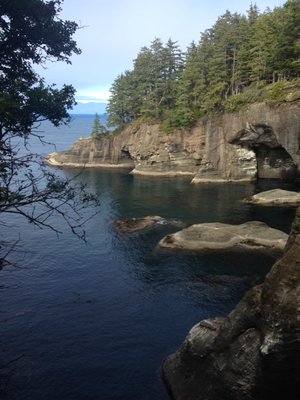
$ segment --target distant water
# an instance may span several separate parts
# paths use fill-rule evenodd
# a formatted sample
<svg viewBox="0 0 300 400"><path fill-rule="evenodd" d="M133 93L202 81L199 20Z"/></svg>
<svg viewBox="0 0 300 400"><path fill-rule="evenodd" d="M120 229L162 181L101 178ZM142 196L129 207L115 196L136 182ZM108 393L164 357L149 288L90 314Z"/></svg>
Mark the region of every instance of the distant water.
<svg viewBox="0 0 300 400"><path fill-rule="evenodd" d="M86 115L77 114L73 114L71 117L71 122L67 125L63 125L58 128L54 127L50 122L46 121L41 124L37 129L39 135L43 137L44 141L48 142L48 144L43 144L37 139L32 140L33 145L35 150L41 154L48 154L49 152L60 151L67 149L73 143L81 137L89 137L91 134L95 115L86 114ZM106 123L106 116L105 114L99 115L100 121L104 126Z"/></svg>
<svg viewBox="0 0 300 400"><path fill-rule="evenodd" d="M19 218L6 217L7 227L0 226L7 240L21 239L11 257L17 264L1 271L0 299L1 303L1 367L1 397L6 400L167 400L168 396L161 380L160 367L163 359L181 344L190 328L201 319L226 315L235 305L249 287L262 281L277 256L269 252L255 253L243 251L199 254L181 252L177 253L157 251L156 245L163 236L177 229L171 226L161 224L154 229L125 236L114 229L113 222L116 218L150 215L159 215L180 220L188 224L215 221L230 223L240 223L250 220L260 220L288 232L294 213L294 209L266 208L244 204L239 200L258 191L280 186L284 188L300 190L297 186L266 182L256 184L218 185L191 185L188 179L153 178L135 177L120 171L88 169L80 176L98 195L101 202L99 214L86 225L88 243L84 244L73 236L60 219L52 221L64 232L58 237L49 230L36 229ZM76 116L70 127L57 130L43 124L45 139L55 143L58 150L65 149L80 136L89 136L94 116ZM33 148L42 154L53 151L53 146L44 146L34 141ZM73 177L78 171L69 169L60 173Z"/></svg>

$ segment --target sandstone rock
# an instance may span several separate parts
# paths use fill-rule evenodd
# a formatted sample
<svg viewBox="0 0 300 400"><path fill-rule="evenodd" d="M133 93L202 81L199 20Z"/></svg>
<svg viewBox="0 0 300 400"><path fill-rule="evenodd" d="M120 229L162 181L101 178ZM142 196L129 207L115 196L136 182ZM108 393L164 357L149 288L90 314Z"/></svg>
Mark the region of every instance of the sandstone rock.
<svg viewBox="0 0 300 400"><path fill-rule="evenodd" d="M269 227L264 223L257 221L253 221L238 225L231 225L220 223L208 223L196 224L182 230L173 234L168 235L161 240L158 246L161 248L178 249L198 251L209 250L220 250L232 248L238 246L252 248L270 248L282 251L287 241L288 235L278 230Z"/></svg>
<svg viewBox="0 0 300 400"><path fill-rule="evenodd" d="M131 169L134 167L134 163L127 150L125 145L121 150L117 144L117 135L108 135L101 139L96 139L90 138L80 139L73 144L70 149L61 152L51 153L46 161L49 165L56 166L78 168L86 167L105 168L127 168Z"/></svg>
<svg viewBox="0 0 300 400"><path fill-rule="evenodd" d="M160 176L177 176L184 175L191 176L193 183L214 182L231 182L252 181L258 177L263 178L272 178L293 180L297 174L300 163L300 157L298 149L298 137L300 129L300 107L295 103L284 104L275 108L263 103L252 105L245 111L221 115L212 118L200 119L192 129L179 129L169 133L161 132L158 124L150 125L142 124L134 126L130 125L118 135L111 134L101 139L83 139L75 143L69 150L51 155L48 161L51 165L96 167L127 167L131 169L133 174Z"/></svg>
<svg viewBox="0 0 300 400"><path fill-rule="evenodd" d="M158 223L162 223L165 221L163 217L157 216L145 216L147 217L137 218L132 218L120 219L116 220L114 224L120 232L125 233L130 233L142 230L149 228Z"/></svg>
<svg viewBox="0 0 300 400"><path fill-rule="evenodd" d="M300 193L296 192L279 189L273 189L267 191L261 192L246 199L244 199L244 202L248 203L264 205L277 206L283 206L290 205L295 206L300 204Z"/></svg>
<svg viewBox="0 0 300 400"><path fill-rule="evenodd" d="M165 382L174 400L214 400L218 399L237 400L243 399L252 400L279 400L283 398L298 399L300 395L300 238L300 209L299 211L282 258L277 261L267 276L264 283L249 290L233 311L225 319L213 319L202 321L191 330L182 346L176 353L169 356L163 363L163 374Z"/></svg>

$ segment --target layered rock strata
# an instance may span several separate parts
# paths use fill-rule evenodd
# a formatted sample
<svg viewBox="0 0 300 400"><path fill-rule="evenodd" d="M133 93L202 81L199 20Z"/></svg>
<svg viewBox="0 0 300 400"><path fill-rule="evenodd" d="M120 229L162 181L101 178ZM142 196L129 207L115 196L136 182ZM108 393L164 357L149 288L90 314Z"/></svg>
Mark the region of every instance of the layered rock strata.
<svg viewBox="0 0 300 400"><path fill-rule="evenodd" d="M171 395L174 400L214 400L218 399L237 400L243 399L250 400L278 400L283 398L298 399L300 395L300 238L300 211L296 219L282 258L278 260L267 275L264 283L249 290L233 311L226 318L214 318L202 321L193 327L179 350L167 358L163 364L163 376Z"/></svg>
<svg viewBox="0 0 300 400"><path fill-rule="evenodd" d="M101 139L85 139L77 141L69 150L58 153L54 153L49 156L48 164L66 167L82 166L93 167L129 167L133 174L168 176L184 175L191 176L192 183L211 182L250 181L258 178L271 178L292 180L298 175L299 154L300 108L292 103L284 104L275 108L262 103L251 105L246 111L220 115L212 118L202 118L192 129L178 129L171 133L165 133L161 131L159 125L130 125L118 135L111 134Z"/></svg>

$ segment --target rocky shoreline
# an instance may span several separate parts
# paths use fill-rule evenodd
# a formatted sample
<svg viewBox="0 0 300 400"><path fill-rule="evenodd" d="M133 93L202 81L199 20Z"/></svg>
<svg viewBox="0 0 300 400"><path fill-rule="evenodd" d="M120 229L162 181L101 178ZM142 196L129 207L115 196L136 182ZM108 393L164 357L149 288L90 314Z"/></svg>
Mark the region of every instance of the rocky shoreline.
<svg viewBox="0 0 300 400"><path fill-rule="evenodd" d="M199 322L190 332L180 349L165 360L162 369L165 382L173 400L241 400L300 398L300 311L299 307L300 291L300 213L299 208L292 231L287 241L287 235L275 236L272 245L269 230L258 233L264 224L255 222L244 224L244 236L225 228L219 238L215 228L225 224L193 226L166 237L159 245L164 248L198 250L199 242L202 250L243 246L255 248L264 247L284 251L283 255L275 264L267 276L263 284L250 289L232 312L226 318L213 318ZM192 183L231 183L250 182L260 178L294 181L299 175L300 155L299 151L300 109L296 104L284 104L274 107L264 103L252 105L245 111L202 119L192 129L179 129L170 133L161 132L159 125L129 125L118 135L111 134L101 139L87 139L76 142L69 150L49 155L48 164L57 167L127 168L131 174L150 176L189 176ZM245 201L252 204L289 205L295 206L299 204L298 194L274 193L255 195ZM162 221L155 215L145 220L128 221L127 228L120 223L118 229L124 233L147 229ZM193 246L196 238L197 246Z"/></svg>
<svg viewBox="0 0 300 400"><path fill-rule="evenodd" d="M69 150L50 154L47 161L49 165L63 167L128 168L132 174L150 176L189 176L194 184L212 182L217 183L250 182L258 178L293 180L299 175L298 166L300 162L300 155L298 149L298 137L300 129L300 110L299 105L291 103L272 107L264 103L250 105L247 110L238 112L200 119L194 127L189 129L178 129L170 133L161 132L159 124L148 125L144 123L129 125L119 134L109 134L102 138L92 138L77 140Z"/></svg>
<svg viewBox="0 0 300 400"><path fill-rule="evenodd" d="M249 400L266 399L278 400L283 398L298 399L300 395L300 311L299 307L300 291L300 210L298 209L296 218L282 257L276 262L267 276L263 284L250 289L231 313L226 318L213 318L202 321L192 328L179 350L165 360L162 367L164 380L173 400L208 400L225 399L236 400L245 399Z"/></svg>
<svg viewBox="0 0 300 400"><path fill-rule="evenodd" d="M215 317L201 321L191 329L179 350L167 357L162 366L163 379L173 400L217 400L221 399L236 400L244 399L251 400L280 400L285 396L292 399L298 398L300 394L300 311L299 307L300 291L300 209L299 207L290 235L272 228L259 221L252 221L237 225L217 223L205 223L193 225L166 236L160 241L158 247L175 251L181 250L194 251L216 251L238 247L250 248L255 251L266 248L276 251L283 251L283 255L274 265L266 277L264 283L249 290L230 314L224 318ZM169 222L160 216L147 216L140 218L128 218L115 220L115 225L119 232L129 234L138 232Z"/></svg>

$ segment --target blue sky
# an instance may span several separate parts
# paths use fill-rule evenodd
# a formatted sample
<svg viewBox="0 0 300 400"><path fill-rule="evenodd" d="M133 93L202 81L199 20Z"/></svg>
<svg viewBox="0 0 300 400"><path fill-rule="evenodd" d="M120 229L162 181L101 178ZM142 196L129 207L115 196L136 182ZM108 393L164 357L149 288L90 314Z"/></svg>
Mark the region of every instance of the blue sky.
<svg viewBox="0 0 300 400"><path fill-rule="evenodd" d="M184 49L193 41L197 42L200 37L200 33L209 28L216 22L217 18L227 10L244 14L251 4L250 0L235 0L231 1L221 0L123 0L64 0L62 14L62 18L76 21L81 27L75 35L75 39L82 50L82 55L72 57L72 66L61 63L50 63L46 70L39 69L40 74L44 76L48 83L55 83L60 87L65 83L72 84L77 90L76 98L79 104L75 110L79 112L102 113L109 95L109 88L117 75L132 67L132 62L141 48L150 44L156 37L160 38L165 42L170 38L175 41ZM251 3L256 4L261 12L268 7L272 9L277 6L282 6L286 1L274 0L258 0Z"/></svg>

